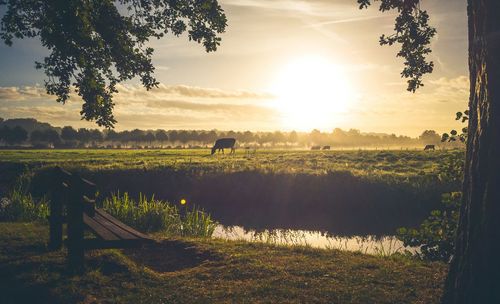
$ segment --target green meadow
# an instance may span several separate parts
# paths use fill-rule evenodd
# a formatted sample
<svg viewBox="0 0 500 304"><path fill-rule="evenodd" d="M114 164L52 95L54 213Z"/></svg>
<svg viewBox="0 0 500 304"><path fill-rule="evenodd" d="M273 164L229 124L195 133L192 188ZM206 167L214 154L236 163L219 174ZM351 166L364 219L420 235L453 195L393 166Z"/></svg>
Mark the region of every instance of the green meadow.
<svg viewBox="0 0 500 304"><path fill-rule="evenodd" d="M348 171L356 175L368 175L373 176L383 175L407 177L441 173L440 170L444 165L462 158L465 153L461 150L429 151L409 150L343 150L321 151L293 150L237 150L234 155L227 154L210 156L210 149L163 149L159 150L105 149L31 150L0 150L0 163L21 163L35 166L58 165L69 168L83 168L92 170L149 169L164 168L194 171L202 173L209 172L223 172L256 171L262 172L323 174L333 171Z"/></svg>

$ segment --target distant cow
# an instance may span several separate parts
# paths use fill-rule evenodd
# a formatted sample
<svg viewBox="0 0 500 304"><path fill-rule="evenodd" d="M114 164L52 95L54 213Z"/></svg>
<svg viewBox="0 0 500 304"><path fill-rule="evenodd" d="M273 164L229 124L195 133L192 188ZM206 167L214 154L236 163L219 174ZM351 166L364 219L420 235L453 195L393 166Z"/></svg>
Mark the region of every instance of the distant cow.
<svg viewBox="0 0 500 304"><path fill-rule="evenodd" d="M330 150L331 148L331 146L327 145L325 146L324 147L323 145L322 150Z"/></svg>
<svg viewBox="0 0 500 304"><path fill-rule="evenodd" d="M212 155L217 151L224 153L224 149L227 148L231 148L231 153L232 155L235 151L234 144L235 146L236 139L234 138L220 138L222 139L217 139L214 145L211 150L211 155Z"/></svg>
<svg viewBox="0 0 500 304"><path fill-rule="evenodd" d="M424 149L424 151L429 150L435 150L435 145L426 145Z"/></svg>
<svg viewBox="0 0 500 304"><path fill-rule="evenodd" d="M321 148L321 146L313 146L312 145L311 150L320 150Z"/></svg>

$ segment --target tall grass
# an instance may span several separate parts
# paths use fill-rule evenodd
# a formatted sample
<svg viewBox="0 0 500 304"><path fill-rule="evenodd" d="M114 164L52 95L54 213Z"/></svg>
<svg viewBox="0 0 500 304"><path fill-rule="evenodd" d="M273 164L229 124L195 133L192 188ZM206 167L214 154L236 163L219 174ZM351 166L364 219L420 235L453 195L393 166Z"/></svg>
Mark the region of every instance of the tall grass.
<svg viewBox="0 0 500 304"><path fill-rule="evenodd" d="M194 206L191 210L186 209L183 215L178 207L168 202L155 199L154 195L150 198L140 193L138 201L133 200L126 192L123 194L112 194L110 198L106 198L103 202L103 208L111 214L127 224L145 232L156 232L160 231L170 235L204 237L211 237L217 224L207 213Z"/></svg>
<svg viewBox="0 0 500 304"><path fill-rule="evenodd" d="M10 192L7 197L0 198L0 221L18 221L22 222L33 221L46 221L49 214L49 203L43 198L37 201L34 198L28 191L29 186L33 173L29 171L26 171L19 176L14 187Z"/></svg>
<svg viewBox="0 0 500 304"><path fill-rule="evenodd" d="M181 234L184 236L204 236L211 237L213 234L218 223L212 219L210 215L202 210L198 209L197 207L193 207L191 210L187 209L182 219L182 225Z"/></svg>

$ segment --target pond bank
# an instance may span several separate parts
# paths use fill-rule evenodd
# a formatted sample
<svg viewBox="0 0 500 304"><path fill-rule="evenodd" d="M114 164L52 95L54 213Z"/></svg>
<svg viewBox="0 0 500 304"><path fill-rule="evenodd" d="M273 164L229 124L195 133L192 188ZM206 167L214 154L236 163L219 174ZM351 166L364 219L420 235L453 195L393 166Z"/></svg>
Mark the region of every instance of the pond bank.
<svg viewBox="0 0 500 304"><path fill-rule="evenodd" d="M299 303L309 302L320 303L438 303L447 267L442 263L421 262L398 256L382 257L332 250L324 250L301 247L273 246L268 244L200 239L169 241L158 247L123 251L115 250L95 251L87 255L87 272L80 276L70 276L65 270L65 251L47 252L46 247L48 227L40 224L0 223L0 302L5 303L224 303L241 303L278 302Z"/></svg>

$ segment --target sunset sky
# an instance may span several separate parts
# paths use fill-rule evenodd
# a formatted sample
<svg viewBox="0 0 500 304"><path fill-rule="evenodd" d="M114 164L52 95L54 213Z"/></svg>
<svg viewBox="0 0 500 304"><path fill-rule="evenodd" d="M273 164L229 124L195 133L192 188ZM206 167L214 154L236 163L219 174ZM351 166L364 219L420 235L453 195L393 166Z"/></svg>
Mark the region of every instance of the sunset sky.
<svg viewBox="0 0 500 304"><path fill-rule="evenodd" d="M206 129L235 130L286 130L309 131L315 128L328 132L337 127L345 129L356 128L364 132L382 132L416 136L426 129L444 132L458 125L454 120L454 112L466 109L468 96L466 0L422 0L422 7L430 12L431 22L439 31L432 44L435 72L424 79L425 87L414 94L406 92L406 81L399 77L403 62L396 58L397 47L381 47L378 43L380 34L392 32L395 14L381 13L374 7L360 12L355 0L220 0L228 20L227 32L222 35L222 44L217 52L207 54L201 45L188 41L186 37L170 37L152 42L157 79L161 84L159 88L148 92L140 87L137 80L121 84L115 102L116 129ZM56 103L54 97L45 95L43 71L35 71L34 62L49 53L35 40L15 40L12 47L0 45L0 118L33 117L57 126L96 127L93 123L80 120L81 101L74 97L66 106Z"/></svg>

